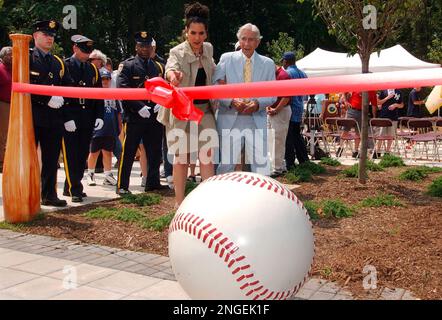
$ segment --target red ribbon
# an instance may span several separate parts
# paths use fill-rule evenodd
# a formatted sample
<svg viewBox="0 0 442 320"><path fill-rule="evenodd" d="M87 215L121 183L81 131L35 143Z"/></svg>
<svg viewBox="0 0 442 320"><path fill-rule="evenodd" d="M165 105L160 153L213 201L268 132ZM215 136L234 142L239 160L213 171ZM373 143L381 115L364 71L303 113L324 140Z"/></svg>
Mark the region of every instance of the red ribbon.
<svg viewBox="0 0 442 320"><path fill-rule="evenodd" d="M200 121L203 113L193 105L192 100L197 99L249 98L255 97L289 96L306 95L320 93L359 91L366 91L393 88L397 89L404 88L431 86L442 84L442 68L427 69L377 73L326 77L280 81L273 81L209 86L176 88L170 85L160 77L148 80L145 85L146 89L113 89L66 87L35 85L24 83L12 83L12 92L76 98L130 100L150 100L171 109L176 118L183 120L191 120Z"/></svg>
<svg viewBox="0 0 442 320"><path fill-rule="evenodd" d="M147 80L145 83L145 87L150 95L150 100L166 108L172 109L172 113L177 119L182 120L195 121L199 124L203 116L203 112L194 106L193 101L180 89L169 84L163 78L158 77Z"/></svg>

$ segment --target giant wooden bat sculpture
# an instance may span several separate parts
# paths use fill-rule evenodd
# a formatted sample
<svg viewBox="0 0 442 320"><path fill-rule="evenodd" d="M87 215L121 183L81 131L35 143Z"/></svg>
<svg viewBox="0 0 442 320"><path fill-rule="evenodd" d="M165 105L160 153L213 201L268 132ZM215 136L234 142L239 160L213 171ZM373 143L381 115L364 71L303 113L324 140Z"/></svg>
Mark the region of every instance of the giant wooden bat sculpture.
<svg viewBox="0 0 442 320"><path fill-rule="evenodd" d="M35 142L33 124L30 94L19 93L12 91L9 125L3 171L3 180L2 185L4 212L5 220L11 223L29 222L40 210L40 173ZM10 37L13 43L13 60L12 81L16 82L29 83L30 76L29 69L29 42L33 38L29 35L15 34L11 34Z"/></svg>

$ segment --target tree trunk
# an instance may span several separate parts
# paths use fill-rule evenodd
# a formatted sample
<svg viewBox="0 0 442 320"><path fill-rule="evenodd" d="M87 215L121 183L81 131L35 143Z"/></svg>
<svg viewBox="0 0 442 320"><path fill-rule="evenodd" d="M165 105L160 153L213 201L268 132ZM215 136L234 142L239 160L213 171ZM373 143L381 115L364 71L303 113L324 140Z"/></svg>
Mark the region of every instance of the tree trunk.
<svg viewBox="0 0 442 320"><path fill-rule="evenodd" d="M361 131L360 135L361 135L360 151L359 156L359 162L358 183L365 184L367 180L366 166L367 160L368 136L368 92L362 92L362 110ZM361 55L362 67L362 73L369 73L369 65L370 53Z"/></svg>

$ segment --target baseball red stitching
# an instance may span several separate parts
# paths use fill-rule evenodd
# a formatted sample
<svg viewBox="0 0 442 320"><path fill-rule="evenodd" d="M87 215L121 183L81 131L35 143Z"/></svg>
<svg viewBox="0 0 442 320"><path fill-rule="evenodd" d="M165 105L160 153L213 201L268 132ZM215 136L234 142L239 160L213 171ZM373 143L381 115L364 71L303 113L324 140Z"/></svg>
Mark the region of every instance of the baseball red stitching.
<svg viewBox="0 0 442 320"><path fill-rule="evenodd" d="M254 295L253 300L261 299L266 300L272 299L275 300L284 300L294 295L304 284L310 274L313 263L313 259L310 265L309 271L302 281L293 288L289 290L279 292L271 291L260 284L260 281L254 279L255 275L249 271L251 267L246 261L246 257L242 255L236 258L239 247L237 246L220 232L216 232L217 228L210 223L205 223L204 219L189 213L182 213L174 217L169 228L169 233L180 230L196 237L208 246L216 255L220 250L219 258L223 258L225 253L224 262L231 271L231 274L235 277L241 291L248 297ZM209 242L206 240L212 236ZM199 229L197 237L197 229ZM216 243L215 247L212 246Z"/></svg>

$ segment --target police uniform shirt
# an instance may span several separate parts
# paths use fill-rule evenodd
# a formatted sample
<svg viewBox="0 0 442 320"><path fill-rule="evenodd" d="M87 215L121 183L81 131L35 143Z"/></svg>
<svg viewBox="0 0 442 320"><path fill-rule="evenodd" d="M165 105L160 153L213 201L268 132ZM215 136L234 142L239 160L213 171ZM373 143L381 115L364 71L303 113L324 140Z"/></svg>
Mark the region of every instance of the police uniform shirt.
<svg viewBox="0 0 442 320"><path fill-rule="evenodd" d="M104 109L104 101L96 99L71 98L66 101L66 106L63 111L64 119L65 122L72 120L74 120L77 128L87 128L94 127L97 118L103 119ZM98 69L95 66L88 62L82 62L72 56L65 60L67 66L74 86L77 87L94 87L101 88L102 84Z"/></svg>
<svg viewBox="0 0 442 320"><path fill-rule="evenodd" d="M164 65L151 59L143 59L137 55L135 57L127 59L124 63L123 68L117 79L117 87L122 88L141 88L144 86L144 82L148 79L156 77L163 77L164 73ZM153 108L156 104L151 101L129 100L124 100L123 103L125 122L144 123L155 120L157 114L153 112ZM151 114L150 118L142 118L138 113L139 110L145 106L151 106Z"/></svg>
<svg viewBox="0 0 442 320"><path fill-rule="evenodd" d="M72 81L67 68L62 59L57 56L50 53L46 54L36 47L30 51L30 84L62 86L72 86ZM63 123L62 113L63 107L56 109L49 107L48 103L52 96L45 96L32 94L31 99L33 115L34 126L50 128L57 128L62 127Z"/></svg>

